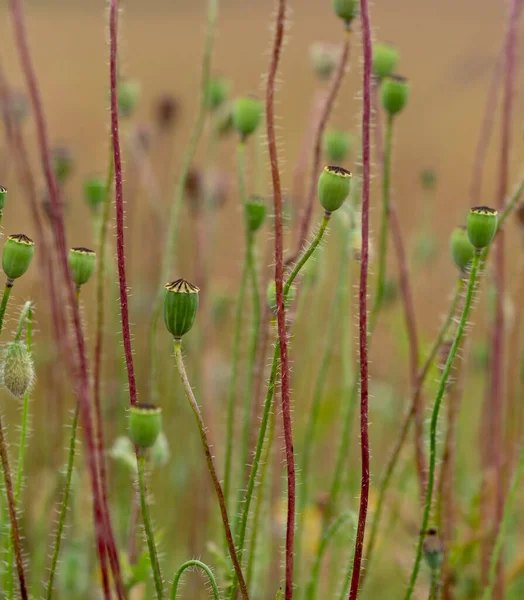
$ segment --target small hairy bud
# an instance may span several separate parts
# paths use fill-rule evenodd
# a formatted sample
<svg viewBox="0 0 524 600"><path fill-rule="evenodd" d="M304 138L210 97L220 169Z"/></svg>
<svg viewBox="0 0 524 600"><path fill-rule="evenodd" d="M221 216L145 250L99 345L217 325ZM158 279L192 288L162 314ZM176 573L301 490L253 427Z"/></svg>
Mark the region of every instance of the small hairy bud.
<svg viewBox="0 0 524 600"><path fill-rule="evenodd" d="M253 96L240 97L234 102L233 109L233 123L235 128L243 139L254 133L258 127L262 118L263 110L263 106L259 99Z"/></svg>
<svg viewBox="0 0 524 600"><path fill-rule="evenodd" d="M27 391L32 386L35 376L33 362L31 356L23 342L19 341L14 341L9 343L5 352L2 368L2 376L3 384L14 397L22 399Z"/></svg>
<svg viewBox="0 0 524 600"><path fill-rule="evenodd" d="M402 111L406 104L409 96L409 84L407 79L398 75L389 75L384 80L381 86L380 92L381 102L383 107L388 114L391 117Z"/></svg>
<svg viewBox="0 0 524 600"><path fill-rule="evenodd" d="M372 53L372 67L374 76L378 79L381 79L393 73L397 65L399 57L399 53L396 47L388 43L377 43L373 44Z"/></svg>
<svg viewBox="0 0 524 600"><path fill-rule="evenodd" d="M310 59L313 70L319 79L326 80L330 78L334 71L340 58L340 47L336 45L324 42L315 42L310 48Z"/></svg>
<svg viewBox="0 0 524 600"><path fill-rule="evenodd" d="M209 82L206 99L209 110L215 110L221 106L228 98L230 91L230 82L222 77L214 77Z"/></svg>

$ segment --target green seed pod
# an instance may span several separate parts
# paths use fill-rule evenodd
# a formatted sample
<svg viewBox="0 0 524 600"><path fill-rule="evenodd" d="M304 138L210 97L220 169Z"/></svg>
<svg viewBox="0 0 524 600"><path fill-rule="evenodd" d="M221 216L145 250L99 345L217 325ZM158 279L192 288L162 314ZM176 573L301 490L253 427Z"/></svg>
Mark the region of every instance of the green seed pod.
<svg viewBox="0 0 524 600"><path fill-rule="evenodd" d="M118 112L123 117L131 117L139 101L140 93L140 85L138 81L134 80L121 80L118 85Z"/></svg>
<svg viewBox="0 0 524 600"><path fill-rule="evenodd" d="M200 289L183 279L179 279L165 285L164 300L164 319L167 329L177 340L190 331L195 320L198 308L199 300L198 293Z"/></svg>
<svg viewBox="0 0 524 600"><path fill-rule="evenodd" d="M274 280L271 280L268 285L266 296L268 306L276 316L277 310L276 285ZM294 300L296 296L296 290L294 285L292 285L287 296L285 300L285 307L287 310Z"/></svg>
<svg viewBox="0 0 524 600"><path fill-rule="evenodd" d="M244 212L246 227L250 233L254 233L260 229L265 219L267 208L262 198L259 196L252 195L244 204Z"/></svg>
<svg viewBox="0 0 524 600"><path fill-rule="evenodd" d="M78 247L70 249L68 258L70 271L73 281L77 287L84 285L90 278L94 272L96 267L96 254L94 251L81 247Z"/></svg>
<svg viewBox="0 0 524 600"><path fill-rule="evenodd" d="M470 241L476 249L481 249L488 246L491 242L497 230L498 222L498 214L497 210L483 206L471 208L467 221L467 233Z"/></svg>
<svg viewBox="0 0 524 600"><path fill-rule="evenodd" d="M349 133L341 130L332 129L325 132L323 142L324 152L329 162L336 163L340 163L347 159L352 147L352 139Z"/></svg>
<svg viewBox="0 0 524 600"><path fill-rule="evenodd" d="M349 28L353 20L358 14L358 4L356 0L332 0L332 4L335 14L345 22L347 28Z"/></svg>
<svg viewBox="0 0 524 600"><path fill-rule="evenodd" d="M103 179L98 176L92 176L84 181L84 200L91 210L96 213L105 200L106 190L106 185Z"/></svg>
<svg viewBox="0 0 524 600"><path fill-rule="evenodd" d="M372 50L372 68L374 76L379 80L393 73L397 65L399 57L399 53L396 47L388 43L374 43Z"/></svg>
<svg viewBox="0 0 524 600"><path fill-rule="evenodd" d="M315 42L310 48L310 60L314 72L320 80L326 80L330 78L336 67L340 58L340 47L332 44L321 42Z"/></svg>
<svg viewBox="0 0 524 600"><path fill-rule="evenodd" d="M246 96L237 99L234 104L232 116L234 126L243 139L252 134L258 127L262 117L263 108L261 103L256 97L250 96Z"/></svg>
<svg viewBox="0 0 524 600"><path fill-rule="evenodd" d="M475 252L475 248L470 241L465 227L457 227L452 232L450 240L450 250L453 261L458 268L463 272L469 267L473 258Z"/></svg>
<svg viewBox="0 0 524 600"><path fill-rule="evenodd" d="M349 196L352 176L350 171L338 166L326 166L320 175L318 182L318 194L319 200L324 209L329 213L333 212L340 208L348 196Z"/></svg>
<svg viewBox="0 0 524 600"><path fill-rule="evenodd" d="M444 557L444 545L442 541L439 537L436 529L432 528L427 531L426 537L423 543L423 551L425 559L430 569L437 570L441 567Z"/></svg>
<svg viewBox="0 0 524 600"><path fill-rule="evenodd" d="M169 444L166 435L161 431L151 449L151 462L156 466L162 466L166 464L169 459L170 453Z"/></svg>
<svg viewBox="0 0 524 600"><path fill-rule="evenodd" d="M26 272L29 267L34 254L34 242L24 234L14 234L9 236L4 245L2 256L2 266L7 278L11 281L20 277Z"/></svg>
<svg viewBox="0 0 524 600"><path fill-rule="evenodd" d="M51 153L52 155L52 164L56 179L60 184L64 184L70 177L74 169L74 158L70 149L64 146L59 146L52 149Z"/></svg>
<svg viewBox="0 0 524 600"><path fill-rule="evenodd" d="M210 80L209 82L206 99L207 105L210 110L214 110L220 107L228 98L230 90L230 82L221 77L217 77Z"/></svg>
<svg viewBox="0 0 524 600"><path fill-rule="evenodd" d="M0 214L2 214L3 208L4 210L7 194L7 189L3 186L0 185Z"/></svg>
<svg viewBox="0 0 524 600"><path fill-rule="evenodd" d="M162 429L162 409L152 404L136 404L130 407L129 418L129 432L131 440L135 446L141 449L147 449L152 447L155 443Z"/></svg>
<svg viewBox="0 0 524 600"><path fill-rule="evenodd" d="M401 76L395 75L388 75L382 83L380 91L381 101L383 107L389 116L393 116L401 112L405 105L409 96L409 85L407 79Z"/></svg>
<svg viewBox="0 0 524 600"><path fill-rule="evenodd" d="M18 341L14 341L9 343L5 352L2 368L2 376L3 384L14 397L22 399L33 383L35 376L33 362L31 356L23 342Z"/></svg>
<svg viewBox="0 0 524 600"><path fill-rule="evenodd" d="M437 184L437 175L434 169L430 168L426 168L422 170L420 178L422 188L428 191L431 191L435 189Z"/></svg>

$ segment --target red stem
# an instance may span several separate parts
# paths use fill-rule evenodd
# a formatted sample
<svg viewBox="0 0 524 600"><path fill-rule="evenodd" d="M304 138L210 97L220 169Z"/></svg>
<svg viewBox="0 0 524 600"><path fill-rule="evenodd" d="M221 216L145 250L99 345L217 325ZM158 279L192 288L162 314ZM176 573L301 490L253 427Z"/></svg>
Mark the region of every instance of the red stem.
<svg viewBox="0 0 524 600"><path fill-rule="evenodd" d="M51 204L53 233L69 307L72 316L77 355L77 362L74 374L76 391L86 444L88 469L90 473L93 497L94 522L98 553L104 580L108 579L105 559L106 543L119 599L125 598L115 541L111 530L107 528L100 496L93 426L89 396L89 380L85 345L73 282L70 275L61 200L59 190L53 173L44 113L37 82L28 46L22 8L22 0L10 0L10 6L19 56L28 87L36 122L36 128L39 150ZM105 597L110 598L108 589L104 589Z"/></svg>
<svg viewBox="0 0 524 600"><path fill-rule="evenodd" d="M118 0L110 0L110 82L111 104L111 127L113 144L115 192L116 216L117 248L117 256L123 342L128 379L130 404L134 405L137 401L136 383L134 369L130 330L125 262L124 221L123 185L120 142L119 137L118 101L117 78L117 37L118 15Z"/></svg>
<svg viewBox="0 0 524 600"><path fill-rule="evenodd" d="M281 359L281 395L283 424L286 454L288 498L286 535L285 600L292 600L293 590L293 568L296 490L294 454L292 435L292 425L290 401L289 368L285 310L283 292L283 232L281 187L274 127L274 95L275 81L283 43L285 24L286 0L278 0L278 7L275 36L268 75L266 94L266 124L273 188L274 207L275 215L274 221L275 235L275 277L277 308L278 331Z"/></svg>
<svg viewBox="0 0 524 600"><path fill-rule="evenodd" d="M310 176L310 184L308 192L307 203L305 207L300 225L299 235L297 245L292 255L286 259L286 265L293 263L299 256L303 245L307 239L310 226L314 203L316 195L322 150L322 144L323 134L341 85L348 61L350 46L350 31L348 28L347 35L336 71L332 78L329 89L324 102L316 128L314 139L313 162L311 166Z"/></svg>
<svg viewBox="0 0 524 600"><path fill-rule="evenodd" d="M360 400L361 420L360 424L361 462L361 484L360 505L349 600L356 600L358 596L368 506L370 482L370 456L368 426L368 353L367 342L368 338L367 309L367 287L369 252L369 218L370 196L370 136L371 114L371 66L372 56L371 33L368 0L360 0L360 15L363 40L363 103L362 126L362 248L360 270L359 299L359 340L360 362Z"/></svg>
<svg viewBox="0 0 524 600"><path fill-rule="evenodd" d="M493 535L489 545L493 544L503 516L505 492L504 488L502 424L503 412L503 383L505 331L504 299L505 287L505 235L502 228L495 241L494 256L495 267L494 274L496 290L496 306L492 332L492 357L490 377L491 425L493 440L493 464L496 475L496 485ZM511 0L508 13L508 23L505 41L504 56L505 73L504 78L504 96L503 96L499 177L497 191L497 206L501 212L504 208L507 192L511 135L515 74L515 61L519 4L518 0ZM502 600L504 593L504 586L502 574L502 562L499 562L496 586L494 592L494 600Z"/></svg>

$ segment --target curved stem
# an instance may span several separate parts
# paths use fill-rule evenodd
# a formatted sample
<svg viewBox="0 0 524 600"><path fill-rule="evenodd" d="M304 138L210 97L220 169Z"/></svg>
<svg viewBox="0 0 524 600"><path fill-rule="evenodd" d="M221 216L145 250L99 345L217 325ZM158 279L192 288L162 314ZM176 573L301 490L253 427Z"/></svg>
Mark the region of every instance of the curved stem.
<svg viewBox="0 0 524 600"><path fill-rule="evenodd" d="M218 477L205 427L198 404L194 396L193 391L187 376L183 359L180 340L174 340L174 351L176 364L188 399L196 419L199 432L206 458L207 465L212 479L220 509L229 550L230 554L240 586L240 589L243 600L249 600L249 596L231 531L224 494Z"/></svg>
<svg viewBox="0 0 524 600"><path fill-rule="evenodd" d="M145 479L145 464L146 458L143 453L139 453L137 457L138 477L140 501L142 516L150 558L154 578L156 593L158 600L162 600L163 596L163 590L162 577L155 542L153 528L151 522L147 500L147 491Z"/></svg>
<svg viewBox="0 0 524 600"><path fill-rule="evenodd" d="M194 559L185 562L180 566L175 575L172 589L171 600L176 600L178 585L181 578L185 570L192 567L197 567L203 570L208 577L214 600L220 600L219 590L213 573L207 565L199 560Z"/></svg>
<svg viewBox="0 0 524 600"><path fill-rule="evenodd" d="M207 19L200 89L200 104L196 120L191 132L188 144L182 159L181 171L175 186L169 221L160 281L151 320L149 332L151 361L150 382L151 398L153 403L157 403L158 393L158 379L157 375L158 361L158 354L156 344L156 334L158 322L162 311L162 304L164 284L169 278L175 254L179 212L188 176L204 126L207 108L207 96L210 77L211 59L215 27L218 11L218 0L208 0Z"/></svg>
<svg viewBox="0 0 524 600"><path fill-rule="evenodd" d="M444 396L452 366L462 337L464 333L473 296L481 255L480 251L476 251L473 260L469 277L468 286L461 318L445 365L442 374L432 413L430 427L430 444L429 465L427 487L422 523L420 530L414 566L406 594L404 600L409 600L412 595L418 575L422 554L423 541L427 531L430 516L437 458L437 430L440 407Z"/></svg>

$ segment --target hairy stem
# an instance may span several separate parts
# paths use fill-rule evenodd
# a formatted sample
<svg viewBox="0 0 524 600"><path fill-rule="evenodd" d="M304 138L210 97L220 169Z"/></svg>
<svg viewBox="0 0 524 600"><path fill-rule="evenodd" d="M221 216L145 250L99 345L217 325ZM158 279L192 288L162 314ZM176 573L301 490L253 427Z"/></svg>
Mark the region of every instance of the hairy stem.
<svg viewBox="0 0 524 600"><path fill-rule="evenodd" d="M196 559L193 559L185 562L180 566L175 575L172 589L171 600L176 600L178 587L181 578L185 570L196 567L204 571L208 578L213 596L213 600L220 600L220 596L218 587L213 573L209 567L204 563Z"/></svg>
<svg viewBox="0 0 524 600"><path fill-rule="evenodd" d="M0 334L2 333L6 310L13 285L13 282L8 279L5 285L1 303L0 308Z"/></svg>

